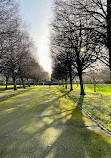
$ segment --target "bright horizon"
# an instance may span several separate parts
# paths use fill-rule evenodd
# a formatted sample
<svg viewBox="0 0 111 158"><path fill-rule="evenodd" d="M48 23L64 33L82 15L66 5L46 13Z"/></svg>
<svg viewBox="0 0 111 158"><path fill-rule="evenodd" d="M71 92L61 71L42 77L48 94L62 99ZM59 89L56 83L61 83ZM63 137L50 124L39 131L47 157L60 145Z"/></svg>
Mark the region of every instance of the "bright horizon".
<svg viewBox="0 0 111 158"><path fill-rule="evenodd" d="M49 28L50 20L52 15L51 10L52 12L51 8L53 0L32 0L27 2L27 0L17 0L18 3L19 1L20 7L20 13L24 22L24 19L29 25L29 33L32 38L35 42L37 47L37 51L39 59L40 64L44 69L46 71L51 74L51 66L50 49L50 42L49 38L50 38Z"/></svg>

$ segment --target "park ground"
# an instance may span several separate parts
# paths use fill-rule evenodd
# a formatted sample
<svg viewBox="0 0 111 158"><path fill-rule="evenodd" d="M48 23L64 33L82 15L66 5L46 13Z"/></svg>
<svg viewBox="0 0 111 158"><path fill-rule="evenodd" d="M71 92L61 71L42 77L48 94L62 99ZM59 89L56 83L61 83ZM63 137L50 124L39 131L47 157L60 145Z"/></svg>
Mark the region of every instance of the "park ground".
<svg viewBox="0 0 111 158"><path fill-rule="evenodd" d="M67 99L66 94L68 94L68 89L65 93L61 93L55 86L47 87L49 86L36 86L38 87L33 87L23 92L23 90L15 91L16 95L10 98L8 97L9 93L12 93L12 90L8 90L2 93L2 99L0 105L0 157L3 158L111 158L111 135L102 130L82 111L71 101ZM81 97L79 101L81 105Z"/></svg>
<svg viewBox="0 0 111 158"><path fill-rule="evenodd" d="M70 84L66 90L64 86L60 86L56 87L64 94L65 93L67 93L67 96L82 108L86 111L99 123L103 126L110 131L111 131L111 84L97 84L96 87L96 92L94 92L94 85L92 84L86 84L85 87L85 91L86 95L82 96L80 96L80 86L75 84L73 86L73 91L70 91Z"/></svg>

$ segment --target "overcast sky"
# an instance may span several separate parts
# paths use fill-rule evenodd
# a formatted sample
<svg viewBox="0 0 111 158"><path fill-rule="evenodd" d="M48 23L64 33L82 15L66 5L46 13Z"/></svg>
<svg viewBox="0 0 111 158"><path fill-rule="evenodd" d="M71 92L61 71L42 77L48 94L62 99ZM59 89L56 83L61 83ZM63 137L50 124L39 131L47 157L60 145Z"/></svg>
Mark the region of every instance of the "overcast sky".
<svg viewBox="0 0 111 158"><path fill-rule="evenodd" d="M38 48L38 53L40 61L40 63L46 71L51 72L51 63L49 51L49 42L50 44L49 37L49 27L50 21L52 14L52 6L53 0L18 0L18 1L20 5L20 12L22 16L23 20L25 20L29 25L29 32L31 36L34 40L35 41Z"/></svg>

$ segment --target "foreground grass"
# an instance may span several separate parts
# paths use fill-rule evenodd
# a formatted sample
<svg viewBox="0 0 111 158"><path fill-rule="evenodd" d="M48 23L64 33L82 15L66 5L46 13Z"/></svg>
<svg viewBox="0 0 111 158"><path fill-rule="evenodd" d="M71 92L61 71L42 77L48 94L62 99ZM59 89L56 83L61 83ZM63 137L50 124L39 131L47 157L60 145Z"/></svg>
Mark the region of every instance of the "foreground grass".
<svg viewBox="0 0 111 158"><path fill-rule="evenodd" d="M65 95L63 95L54 87L52 85L50 89L48 86L40 86L30 91L11 98L8 100L0 103L0 154L2 158L110 158L111 152L111 137L103 131L99 129L95 128L92 130L88 130L90 129L86 127L96 127L95 123L88 118L85 113L81 111L78 107L69 100L66 99Z"/></svg>
<svg viewBox="0 0 111 158"><path fill-rule="evenodd" d="M93 89L93 85L89 84L91 85L86 84L88 85L85 85L85 89L86 95L84 96L80 96L80 87L76 85L73 85L73 91L69 92L69 88L70 88L69 85L67 90L62 87L63 86L58 86L58 87L63 93L70 92L67 95L84 109L94 118L106 128L111 131L111 84L107 85L108 84L99 84L97 85L97 89L96 94Z"/></svg>

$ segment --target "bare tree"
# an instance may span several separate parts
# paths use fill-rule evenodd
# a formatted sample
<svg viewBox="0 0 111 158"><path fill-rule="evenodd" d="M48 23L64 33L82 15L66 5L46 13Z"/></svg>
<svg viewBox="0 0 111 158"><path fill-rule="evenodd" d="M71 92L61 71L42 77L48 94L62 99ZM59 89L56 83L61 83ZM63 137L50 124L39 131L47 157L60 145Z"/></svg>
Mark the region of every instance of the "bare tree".
<svg viewBox="0 0 111 158"><path fill-rule="evenodd" d="M107 44L108 42L107 46L108 44L109 54L109 61L110 73L111 71L111 43L110 45L111 39L111 0L107 0L107 42L108 40ZM111 76L111 75L110 74L110 76Z"/></svg>
<svg viewBox="0 0 111 158"><path fill-rule="evenodd" d="M59 80L65 80L65 84L66 86L65 87L67 88L67 81L69 77L68 64L68 60L65 55L65 53L60 53L62 54L57 54L55 59L52 55L53 65L52 79L53 78Z"/></svg>
<svg viewBox="0 0 111 158"><path fill-rule="evenodd" d="M16 71L15 64L15 60L14 62L15 57L13 53L14 53L16 45L16 41L19 39L16 39L15 35L19 27L18 9L16 4L11 1L6 0L4 1L0 1L0 26L1 24L0 37L1 37L0 40L0 72L4 73L7 77L6 73L10 72L10 75L13 76L14 88L16 91L15 76Z"/></svg>
<svg viewBox="0 0 111 158"><path fill-rule="evenodd" d="M110 0L104 1L106 0L82 0L84 1L78 0L78 2L81 6L81 8L80 9L84 12L82 13L88 15L90 17L88 22L92 21L93 22L89 23L89 27L95 30L95 32L97 32L99 36L98 36L100 40L99 39L99 43L101 44L101 47L99 59L101 61L108 66L109 66L111 72L111 47L110 43L111 39L111 8L111 2Z"/></svg>
<svg viewBox="0 0 111 158"><path fill-rule="evenodd" d="M26 28L24 28L22 24L22 20L19 17L18 9L18 5L12 1L5 0L3 1L1 0L0 3L0 27L1 25L0 32L0 73L6 77L6 88L7 86L7 82L9 77L12 77L13 82L14 86L14 90L17 90L16 81L17 78L20 78L22 82L24 89L25 87L24 80L26 77L28 82L28 78L32 78L36 79L45 78L43 77L47 74L46 73L41 67L38 61L34 59L34 56L32 55L35 51L37 54L37 50L32 40L26 30Z"/></svg>
<svg viewBox="0 0 111 158"><path fill-rule="evenodd" d="M73 68L74 70L75 68L75 74L79 75L81 91L80 94L83 95L85 94L84 90L83 83L82 75L84 70L97 60L100 49L100 45L95 43L100 43L96 40L98 40L98 35L95 31L94 29L87 29L86 27L86 23L88 26L88 21L86 17L86 16L81 13L80 6L77 2L73 1L64 1L60 0L62 1L56 1L55 4L56 5L55 20L53 26L56 31L55 32L55 38L57 42L55 43L56 45L56 47L63 48L66 50L66 56L68 55L71 67L69 67L69 70Z"/></svg>

